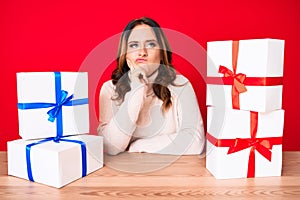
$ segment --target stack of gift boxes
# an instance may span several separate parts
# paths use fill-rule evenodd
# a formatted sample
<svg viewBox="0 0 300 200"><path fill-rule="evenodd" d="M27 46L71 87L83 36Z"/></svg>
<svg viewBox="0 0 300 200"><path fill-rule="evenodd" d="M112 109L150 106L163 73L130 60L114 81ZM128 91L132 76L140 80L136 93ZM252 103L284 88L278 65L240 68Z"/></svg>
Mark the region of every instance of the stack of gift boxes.
<svg viewBox="0 0 300 200"><path fill-rule="evenodd" d="M213 175L216 179L242 178L276 176L280 176L282 168L282 142L284 118L284 111L282 108L282 101L284 46L284 41L276 39L248 39L250 40L230 41L216 41L207 43L207 132L206 167Z"/></svg>
<svg viewBox="0 0 300 200"><path fill-rule="evenodd" d="M18 111L19 123L19 134L22 139L15 140L7 142L8 166L8 175L10 175L51 186L58 188L62 187L86 175L103 167L103 139L102 137L89 134L89 115L88 92L88 76L87 72L25 72L17 74Z"/></svg>

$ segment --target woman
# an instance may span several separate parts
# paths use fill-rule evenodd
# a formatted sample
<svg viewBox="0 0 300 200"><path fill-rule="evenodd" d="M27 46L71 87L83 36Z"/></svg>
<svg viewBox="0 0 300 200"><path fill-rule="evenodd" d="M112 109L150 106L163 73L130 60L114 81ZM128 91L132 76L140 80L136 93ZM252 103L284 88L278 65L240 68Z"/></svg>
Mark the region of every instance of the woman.
<svg viewBox="0 0 300 200"><path fill-rule="evenodd" d="M125 28L121 37L118 51L117 66L113 72L110 80L104 83L100 92L100 123L98 129L98 133L104 137L104 145L105 151L109 154L114 155L127 150L130 152L143 152L178 155L199 154L202 152L205 143L203 123L196 97L191 84L188 79L181 75L177 75L171 63L172 59L172 54L167 40L163 32L158 23L151 19L143 17L130 22Z"/></svg>

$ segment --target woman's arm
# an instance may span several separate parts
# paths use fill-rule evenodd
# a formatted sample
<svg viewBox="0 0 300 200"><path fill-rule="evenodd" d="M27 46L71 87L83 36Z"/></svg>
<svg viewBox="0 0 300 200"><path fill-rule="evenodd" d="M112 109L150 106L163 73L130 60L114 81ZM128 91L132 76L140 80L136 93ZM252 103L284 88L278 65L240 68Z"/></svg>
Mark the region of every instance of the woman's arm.
<svg viewBox="0 0 300 200"><path fill-rule="evenodd" d="M162 135L144 139L140 139L131 144L129 151L132 152L144 152L153 153L168 154L177 155L200 154L204 147L205 142L203 122L201 114L199 108L196 96L190 82L187 83L187 84L181 87L182 89L178 95L177 105L171 105L173 106L177 106L177 114L179 122L179 130L175 133L167 135Z"/></svg>
<svg viewBox="0 0 300 200"><path fill-rule="evenodd" d="M132 85L132 90L126 93L123 103L118 108L112 104L116 103L112 101L112 97L114 93L114 89L111 82L105 82L100 91L99 105L100 111L100 124L98 128L98 133L104 137L104 146L105 150L108 154L115 155L121 152L125 151L131 139L133 133L136 127L136 123L140 109L143 103L143 98L145 86L142 84L138 84ZM114 108L119 110L113 111Z"/></svg>

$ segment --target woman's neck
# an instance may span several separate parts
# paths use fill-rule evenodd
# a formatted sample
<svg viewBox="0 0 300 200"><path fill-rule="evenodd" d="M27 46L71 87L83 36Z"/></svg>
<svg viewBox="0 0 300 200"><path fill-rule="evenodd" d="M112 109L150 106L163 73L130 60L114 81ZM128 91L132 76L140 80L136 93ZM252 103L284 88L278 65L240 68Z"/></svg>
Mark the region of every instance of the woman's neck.
<svg viewBox="0 0 300 200"><path fill-rule="evenodd" d="M154 82L155 84L155 80L158 74L158 69L155 70L155 71L148 76L147 75L148 83L152 85Z"/></svg>

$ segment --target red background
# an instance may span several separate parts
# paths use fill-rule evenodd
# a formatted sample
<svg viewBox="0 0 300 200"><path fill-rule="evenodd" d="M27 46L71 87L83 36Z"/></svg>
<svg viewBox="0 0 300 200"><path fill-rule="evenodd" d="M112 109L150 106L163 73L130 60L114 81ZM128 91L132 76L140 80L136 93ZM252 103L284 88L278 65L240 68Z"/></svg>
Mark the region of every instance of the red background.
<svg viewBox="0 0 300 200"><path fill-rule="evenodd" d="M121 32L126 24L131 20L143 16L148 16L159 22L162 27L178 31L192 38L205 48L208 41L221 40L235 40L257 38L276 38L285 40L284 83L283 108L286 112L285 116L284 139L283 147L285 151L299 150L298 102L295 96L299 90L298 75L300 64L299 55L300 37L300 8L298 0L262 0L242 1L238 0L190 1L164 1L160 0L144 1L137 0L131 1L32 1L1 0L0 5L0 85L1 89L0 142L0 150L6 150L6 141L18 139L18 128L16 82L16 72L25 71L78 71L86 56L100 43L110 37ZM174 64L178 70L189 78L194 86L197 94L204 120L206 119L205 102L205 84L203 80L195 75L195 71L185 59L175 55ZM113 63L106 71L100 82L109 78L109 74L113 66ZM116 55L116 49L110 53ZM90 132L95 132L94 127Z"/></svg>

